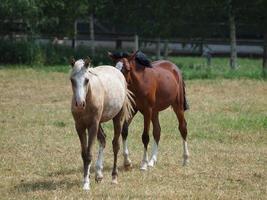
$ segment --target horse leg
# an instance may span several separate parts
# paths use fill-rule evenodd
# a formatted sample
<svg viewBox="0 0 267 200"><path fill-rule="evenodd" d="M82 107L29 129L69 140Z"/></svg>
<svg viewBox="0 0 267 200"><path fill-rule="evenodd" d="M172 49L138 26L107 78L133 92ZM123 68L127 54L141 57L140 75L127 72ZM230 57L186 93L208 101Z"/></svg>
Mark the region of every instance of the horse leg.
<svg viewBox="0 0 267 200"><path fill-rule="evenodd" d="M158 112L154 112L156 113L153 113L152 117L153 131L154 143L152 149L152 153L151 158L148 164L149 167L153 167L155 164L157 160L158 148L160 138L161 128L159 123Z"/></svg>
<svg viewBox="0 0 267 200"><path fill-rule="evenodd" d="M144 128L142 136L142 140L144 147L144 149L143 160L142 160L140 169L143 170L147 170L148 163L148 159L147 148L149 141L149 134L150 122L151 118L152 110L151 108L147 108L149 109L147 110L143 113L144 117Z"/></svg>
<svg viewBox="0 0 267 200"><path fill-rule="evenodd" d="M113 118L114 132L114 136L112 141L114 157L114 160L112 174L112 183L116 184L118 183L117 180L118 173L117 164L117 157L119 150L120 146L119 145L119 139L122 129L123 124L122 117L122 112L120 112Z"/></svg>
<svg viewBox="0 0 267 200"><path fill-rule="evenodd" d="M131 160L129 158L129 154L127 142L128 132L128 128L133 118L137 112L137 109L132 115L131 119L129 119L126 123L126 121L123 123L122 134L123 151L124 161L124 167L125 169L129 169L131 166Z"/></svg>
<svg viewBox="0 0 267 200"><path fill-rule="evenodd" d="M88 167L87 151L87 143L86 128L78 124L75 124L76 130L78 134L80 140L81 146L81 156L83 160L84 170L84 182L83 189L87 190L88 188L89 190L89 179L87 175Z"/></svg>
<svg viewBox="0 0 267 200"><path fill-rule="evenodd" d="M178 119L179 123L179 130L183 139L183 166L186 166L188 164L189 160L189 153L187 143L187 123L184 116L184 111L182 109L178 108L177 107L179 106L174 106L173 108L176 115Z"/></svg>
<svg viewBox="0 0 267 200"><path fill-rule="evenodd" d="M96 182L100 182L103 178L103 172L102 174L103 166L103 155L104 151L103 153L106 143L106 136L101 126L102 125L99 125L99 129L97 134L97 138L99 143L99 147L98 156L96 163L96 167L95 178Z"/></svg>
<svg viewBox="0 0 267 200"><path fill-rule="evenodd" d="M88 144L86 156L84 160L85 160L84 165L84 184L83 189L85 190L89 190L90 188L90 170L92 158L92 149L93 143L96 137L98 130L99 123L98 122L94 122L87 128L88 130Z"/></svg>

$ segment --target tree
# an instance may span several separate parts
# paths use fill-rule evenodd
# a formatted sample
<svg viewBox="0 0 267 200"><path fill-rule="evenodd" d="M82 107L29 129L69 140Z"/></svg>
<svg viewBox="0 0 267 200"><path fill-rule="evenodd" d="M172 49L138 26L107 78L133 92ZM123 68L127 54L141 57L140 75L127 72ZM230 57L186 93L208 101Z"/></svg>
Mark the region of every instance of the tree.
<svg viewBox="0 0 267 200"><path fill-rule="evenodd" d="M246 24L253 29L255 34L259 35L263 40L263 46L262 65L263 77L267 78L267 11L266 13L267 7L267 1L265 0L254 0L256 1L246 2L246 7L241 15L241 23Z"/></svg>
<svg viewBox="0 0 267 200"><path fill-rule="evenodd" d="M26 31L24 32L32 33L35 29L36 31L36 25L38 21L39 10L37 2L33 0L22 0L18 1L12 0L2 0L0 6L0 28L1 30L5 30L6 33L9 33L9 36L12 40L12 32L14 32L17 28L18 24L22 24L21 31Z"/></svg>

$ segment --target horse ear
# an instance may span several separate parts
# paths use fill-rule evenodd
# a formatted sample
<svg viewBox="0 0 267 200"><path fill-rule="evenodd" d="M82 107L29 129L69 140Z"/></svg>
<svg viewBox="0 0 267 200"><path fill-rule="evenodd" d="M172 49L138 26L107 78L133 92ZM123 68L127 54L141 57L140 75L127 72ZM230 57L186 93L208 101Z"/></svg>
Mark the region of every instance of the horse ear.
<svg viewBox="0 0 267 200"><path fill-rule="evenodd" d="M113 54L109 51L108 52L108 57L113 58Z"/></svg>
<svg viewBox="0 0 267 200"><path fill-rule="evenodd" d="M107 53L109 58L114 61L115 59L112 53L108 51Z"/></svg>
<svg viewBox="0 0 267 200"><path fill-rule="evenodd" d="M72 57L70 60L70 63L72 67L74 67L75 61L76 60Z"/></svg>
<svg viewBox="0 0 267 200"><path fill-rule="evenodd" d="M84 60L84 65L87 69L91 63L91 60L89 56Z"/></svg>

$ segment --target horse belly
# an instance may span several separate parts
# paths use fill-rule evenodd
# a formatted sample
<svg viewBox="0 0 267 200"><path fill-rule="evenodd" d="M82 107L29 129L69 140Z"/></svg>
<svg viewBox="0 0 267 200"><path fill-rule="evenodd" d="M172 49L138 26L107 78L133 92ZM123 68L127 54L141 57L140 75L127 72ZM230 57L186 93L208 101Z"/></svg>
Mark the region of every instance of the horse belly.
<svg viewBox="0 0 267 200"><path fill-rule="evenodd" d="M160 111L165 109L167 108L175 102L177 98L178 87L177 82L173 76L171 75L166 78L160 80L156 91L156 97L155 108Z"/></svg>
<svg viewBox="0 0 267 200"><path fill-rule="evenodd" d="M114 81L114 79L112 84L111 81L109 86L106 86L108 92L106 92L104 103L103 111L101 121L107 121L115 117L121 110L123 106L125 99L126 93L126 89L122 86L124 85L117 83L116 85L116 81L115 82Z"/></svg>

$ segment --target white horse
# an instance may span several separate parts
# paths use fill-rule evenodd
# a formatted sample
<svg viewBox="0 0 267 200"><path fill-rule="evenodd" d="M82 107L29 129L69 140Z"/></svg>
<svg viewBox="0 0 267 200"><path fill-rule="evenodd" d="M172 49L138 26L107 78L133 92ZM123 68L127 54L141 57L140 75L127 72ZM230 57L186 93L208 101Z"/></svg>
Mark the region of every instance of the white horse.
<svg viewBox="0 0 267 200"><path fill-rule="evenodd" d="M84 177L83 190L90 190L90 181L89 177L92 157L92 145L97 135L99 143L99 148L98 157L96 163L96 172L95 177L96 181L101 181L103 177L103 152L105 145L105 135L101 127L101 123L113 119L114 131L114 135L112 143L113 144L114 162L112 173L112 183L117 183L117 176L118 172L117 167L117 156L119 149L119 138L124 120L129 119L132 111L132 99L131 94L127 89L126 81L122 73L117 69L111 66L99 66L95 68L90 68L90 58L83 60L82 59L75 61L74 58L71 62L72 68L70 79L72 84L73 94L71 108L72 114L75 121L75 125L81 144L81 154L84 166ZM124 148L124 166L131 165L131 162L128 157L128 150L125 141ZM88 137L87 139L86 129L88 132Z"/></svg>

